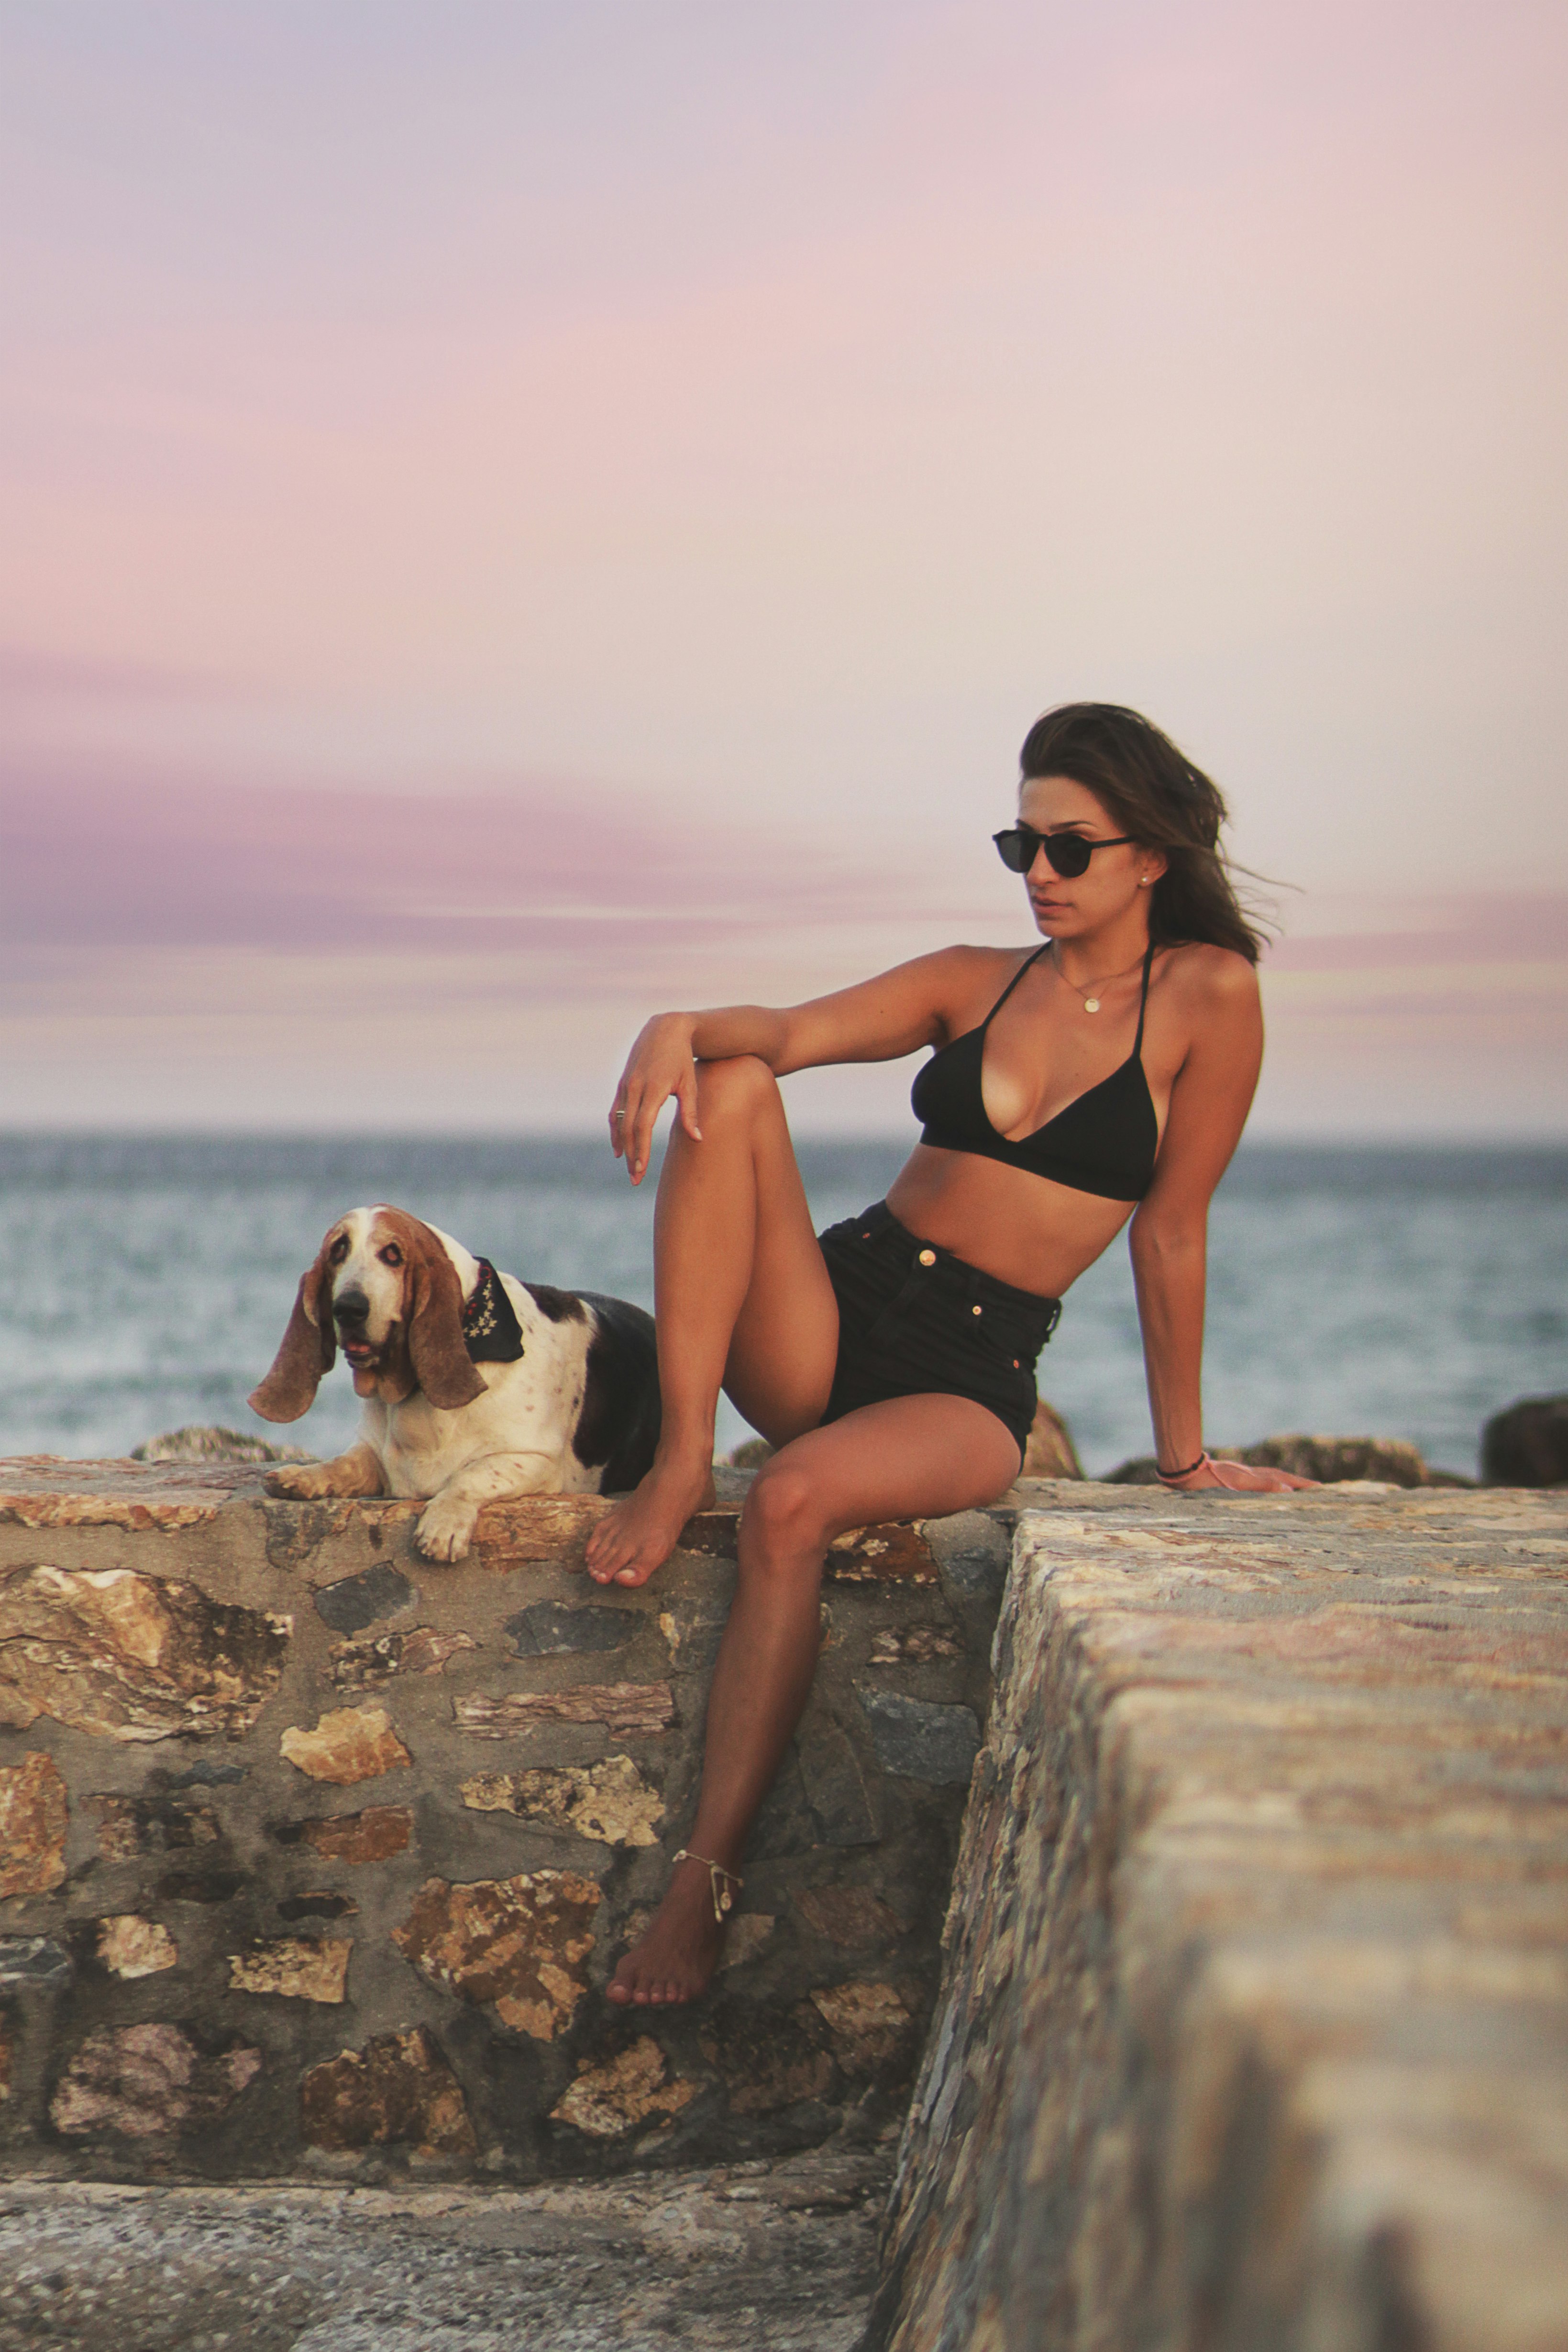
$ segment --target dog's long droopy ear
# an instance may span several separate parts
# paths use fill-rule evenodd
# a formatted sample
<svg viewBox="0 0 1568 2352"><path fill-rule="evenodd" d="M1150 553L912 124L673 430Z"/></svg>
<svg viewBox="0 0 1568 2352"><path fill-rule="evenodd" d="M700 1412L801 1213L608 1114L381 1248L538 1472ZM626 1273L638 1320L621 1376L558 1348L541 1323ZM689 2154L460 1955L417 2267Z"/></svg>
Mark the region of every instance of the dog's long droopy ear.
<svg viewBox="0 0 1568 2352"><path fill-rule="evenodd" d="M409 1220L409 1271L407 1346L413 1371L421 1391L437 1409L458 1410L485 1393L486 1385L468 1353L462 1332L463 1298L455 1265L435 1234L416 1220Z"/></svg>
<svg viewBox="0 0 1568 2352"><path fill-rule="evenodd" d="M293 1309L277 1356L268 1374L247 1400L253 1411L271 1422L285 1423L299 1419L313 1402L321 1376L332 1369L337 1349L330 1303L331 1271L326 1255L334 1234L328 1234L311 1267L301 1276Z"/></svg>

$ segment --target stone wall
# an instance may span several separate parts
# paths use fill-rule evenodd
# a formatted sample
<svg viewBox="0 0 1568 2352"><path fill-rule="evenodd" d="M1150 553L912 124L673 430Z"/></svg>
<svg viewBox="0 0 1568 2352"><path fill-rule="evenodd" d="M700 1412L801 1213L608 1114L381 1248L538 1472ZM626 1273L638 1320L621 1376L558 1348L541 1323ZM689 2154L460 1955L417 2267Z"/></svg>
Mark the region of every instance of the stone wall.
<svg viewBox="0 0 1568 2352"><path fill-rule="evenodd" d="M1559 2352L1568 2342L1568 1496L1410 1494L1352 1486L1288 1497L1210 1499L1086 1486L1022 1522L996 1645L996 1692L957 1866L939 2008L900 2158L871 2352Z"/></svg>
<svg viewBox="0 0 1568 2352"><path fill-rule="evenodd" d="M10 2172L202 2180L298 2174L374 2180L405 2173L508 2179L771 2153L900 2111L935 1989L940 1924L988 1694L987 1652L1007 1557L1006 1515L867 1530L836 1547L824 1595L822 1668L801 1734L757 1828L718 1990L693 2012L615 2010L602 1989L661 1886L690 1819L708 1679L731 1585L738 1480L649 1589L602 1591L579 1571L597 1498L546 1498L487 1510L470 1561L436 1568L412 1551L413 1505L271 1501L254 1468L40 1462L0 1464L0 2155Z"/></svg>

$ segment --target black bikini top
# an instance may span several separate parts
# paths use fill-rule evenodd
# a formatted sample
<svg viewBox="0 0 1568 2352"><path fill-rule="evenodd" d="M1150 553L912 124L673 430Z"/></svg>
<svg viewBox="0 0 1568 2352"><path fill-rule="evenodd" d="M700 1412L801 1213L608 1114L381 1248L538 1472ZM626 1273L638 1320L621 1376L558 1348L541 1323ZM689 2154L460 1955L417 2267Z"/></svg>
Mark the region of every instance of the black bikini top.
<svg viewBox="0 0 1568 2352"><path fill-rule="evenodd" d="M1027 1171L1079 1192L1120 1201L1142 1201L1152 1183L1159 1139L1158 1121L1140 1055L1153 951L1152 941L1144 958L1137 1034L1128 1060L1031 1134L1015 1142L996 1131L985 1112L983 1095L983 1054L989 1024L1024 975L1048 949L1049 942L1022 965L980 1025L935 1051L918 1074L911 1090L911 1107L922 1124L921 1142L941 1149L974 1154Z"/></svg>

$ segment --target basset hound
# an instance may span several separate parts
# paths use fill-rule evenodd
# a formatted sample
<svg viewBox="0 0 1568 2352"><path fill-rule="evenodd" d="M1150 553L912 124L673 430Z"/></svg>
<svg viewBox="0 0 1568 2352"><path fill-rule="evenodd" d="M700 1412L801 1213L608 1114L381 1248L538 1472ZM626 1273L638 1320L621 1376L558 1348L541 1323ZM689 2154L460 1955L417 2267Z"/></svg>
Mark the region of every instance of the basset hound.
<svg viewBox="0 0 1568 2352"><path fill-rule="evenodd" d="M443 1232L385 1204L355 1208L331 1226L304 1276L276 1361L248 1402L266 1420L291 1423L307 1411L340 1346L364 1405L361 1442L334 1461L273 1471L265 1482L273 1494L296 1498L384 1495L430 1498L416 1530L418 1549L429 1559L458 1560L467 1554L478 1512L486 1502L530 1494L617 1491L634 1486L650 1466L661 1421L653 1319L641 1308L616 1299L528 1284L496 1271Z"/></svg>

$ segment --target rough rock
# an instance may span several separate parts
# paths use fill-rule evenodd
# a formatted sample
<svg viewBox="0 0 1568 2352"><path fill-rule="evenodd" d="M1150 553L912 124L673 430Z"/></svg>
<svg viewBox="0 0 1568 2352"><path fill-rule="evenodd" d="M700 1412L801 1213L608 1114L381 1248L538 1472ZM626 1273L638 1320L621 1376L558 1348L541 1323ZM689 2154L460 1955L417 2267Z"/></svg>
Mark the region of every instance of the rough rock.
<svg viewBox="0 0 1568 2352"><path fill-rule="evenodd" d="M573 1873L546 1870L504 1879L457 1884L435 1877L426 1880L404 1927L394 1931L394 1940L427 1980L472 2002L494 2005L502 2022L539 2040L551 2041L570 2025L587 1987L585 1962L591 1953L601 1892L596 1883Z"/></svg>
<svg viewBox="0 0 1568 2352"><path fill-rule="evenodd" d="M1481 1475L1485 1485L1548 1487L1568 1483L1568 1393L1519 1401L1486 1422L1481 1437Z"/></svg>
<svg viewBox="0 0 1568 2352"><path fill-rule="evenodd" d="M14 2040L4 2020L0 2020L0 2105L8 2101L12 2095L16 2054Z"/></svg>
<svg viewBox="0 0 1568 2352"><path fill-rule="evenodd" d="M315 1608L323 1622L337 1633L353 1635L377 1620L395 1615L415 1606L420 1598L417 1589L389 1561L381 1561L363 1571L319 1588L313 1596Z"/></svg>
<svg viewBox="0 0 1568 2352"><path fill-rule="evenodd" d="M730 1916L717 1969L721 1972L744 1966L759 1957L771 1940L776 1925L775 1915L742 1912Z"/></svg>
<svg viewBox="0 0 1568 2352"><path fill-rule="evenodd" d="M1455 1474L1430 1468L1414 1444L1405 1440L1358 1436L1345 1437L1289 1433L1272 1436L1245 1447L1215 1444L1209 1449L1215 1459L1237 1461L1254 1466L1278 1468L1326 1484L1365 1481L1408 1488L1436 1486L1461 1487L1472 1483ZM1156 1457L1149 1455L1131 1458L1106 1475L1108 1484L1158 1486Z"/></svg>
<svg viewBox="0 0 1568 2352"><path fill-rule="evenodd" d="M443 1633L428 1627L418 1627L407 1632L389 1632L369 1639L346 1641L335 1648L330 1673L334 1686L345 1693L377 1688L395 1675L428 1675L440 1674L450 1657L477 1648L472 1637L462 1632Z"/></svg>
<svg viewBox="0 0 1568 2352"><path fill-rule="evenodd" d="M239 1891L244 1882L238 1871L208 1869L192 1872L175 1871L163 1874L155 1883L154 1891L159 1899L208 1905L220 1905L230 1901Z"/></svg>
<svg viewBox="0 0 1568 2352"><path fill-rule="evenodd" d="M943 1983L905 2139L868 2352L922 2352L936 2346L1321 2347L1447 2347L1541 2352L1568 2337L1568 1520L1542 1496L1343 1488L1273 1497L1073 1498L1023 1520L996 1645L997 1677L987 1745L977 1762L948 1921Z"/></svg>
<svg viewBox="0 0 1568 2352"><path fill-rule="evenodd" d="M300 2089L302 2136L308 2145L328 2151L347 2151L392 2143L410 2143L425 2155L472 2155L477 2144L462 2089L434 2036L424 2027L370 2039L361 2052L344 2051L337 2059L309 2069Z"/></svg>
<svg viewBox="0 0 1568 2352"><path fill-rule="evenodd" d="M44 1936L0 1935L0 1986L55 1990L69 1982L72 1972L70 1957L58 1941Z"/></svg>
<svg viewBox="0 0 1568 2352"><path fill-rule="evenodd" d="M647 1684L578 1685L561 1691L509 1693L498 1697L480 1693L454 1699L454 1718L461 1729L481 1738L510 1738L535 1727L559 1723L597 1724L616 1738L654 1734L666 1730L675 1720L673 1696L668 1682Z"/></svg>
<svg viewBox="0 0 1568 2352"><path fill-rule="evenodd" d="M405 1851L412 1836L413 1811L406 1807L374 1807L352 1814L311 1818L290 1825L279 1833L286 1843L302 1841L325 1858L360 1864L383 1861Z"/></svg>
<svg viewBox="0 0 1568 2352"><path fill-rule="evenodd" d="M237 1487L254 1479L256 1473L241 1466L210 1463L193 1465L34 1456L0 1464L0 1522L31 1529L115 1528L133 1531L167 1533L212 1525Z"/></svg>
<svg viewBox="0 0 1568 2352"><path fill-rule="evenodd" d="M155 2022L93 2032L71 2057L49 2105L55 2129L68 2137L111 2131L132 2140L165 2137L207 2124L221 2115L262 2069L261 2053L241 2044L214 2055L205 2055L187 2032L178 2024Z"/></svg>
<svg viewBox="0 0 1568 2352"><path fill-rule="evenodd" d="M833 2088L837 2072L824 2021L809 1999L781 2013L721 1995L714 2000L700 2033L700 2046L723 2079L731 2112L743 2116L767 2115L827 2097Z"/></svg>
<svg viewBox="0 0 1568 2352"><path fill-rule="evenodd" d="M242 1992L305 2000L328 2005L343 2002L353 1940L313 1937L292 1937L257 1941L245 1952L227 1955L230 1990Z"/></svg>
<svg viewBox="0 0 1568 2352"><path fill-rule="evenodd" d="M19 1766L0 1768L0 1899L48 1892L62 1884L66 1876L64 1852L68 1824L68 1803L67 1785L47 1752L29 1750Z"/></svg>
<svg viewBox="0 0 1568 2352"><path fill-rule="evenodd" d="M222 1827L212 1806L186 1795L161 1792L139 1797L112 1792L93 1794L87 1800L98 1816L98 1851L104 1860L128 1860L145 1853L190 1851L223 1843Z"/></svg>
<svg viewBox="0 0 1568 2352"><path fill-rule="evenodd" d="M607 1605L575 1607L553 1601L542 1601L531 1604L508 1620L504 1630L520 1655L547 1655L612 1651L627 1645L646 1621L641 1612Z"/></svg>
<svg viewBox="0 0 1568 2352"><path fill-rule="evenodd" d="M279 1916L289 1922L316 1917L337 1918L355 1915L359 1908L357 1902L348 1895L325 1890L316 1890L280 1899L276 1907Z"/></svg>
<svg viewBox="0 0 1568 2352"><path fill-rule="evenodd" d="M907 2064L913 2053L913 2020L909 2007L894 1985L877 1982L848 1982L815 1990L809 1998L827 2025L836 2056L847 2074L858 2079Z"/></svg>
<svg viewBox="0 0 1568 2352"><path fill-rule="evenodd" d="M411 1764L412 1757L396 1736L384 1711L379 1707L336 1709L321 1714L313 1731L294 1726L284 1731L279 1743L281 1755L309 1778L339 1785L351 1785Z"/></svg>
<svg viewBox="0 0 1568 2352"><path fill-rule="evenodd" d="M874 1634L868 1663L873 1666L892 1665L907 1662L923 1664L941 1658L962 1657L964 1646L954 1635L934 1625L916 1625L902 1629L886 1629Z"/></svg>
<svg viewBox="0 0 1568 2352"><path fill-rule="evenodd" d="M813 1929L841 1947L866 1947L886 1943L900 1934L900 1922L889 1907L863 1888L828 1886L803 1890L795 1898L795 1906Z"/></svg>
<svg viewBox="0 0 1568 2352"><path fill-rule="evenodd" d="M688 2081L669 2081L665 2053L652 2039L643 2036L612 2058L584 2066L551 2112L552 2117L599 2139L622 2137L652 2118L663 2118L679 2111L696 2095L697 2085Z"/></svg>
<svg viewBox="0 0 1568 2352"><path fill-rule="evenodd" d="M942 1785L966 1785L980 1742L980 1725L973 1710L965 1706L932 1704L868 1686L858 1686L858 1696L868 1719L878 1759L887 1772Z"/></svg>
<svg viewBox="0 0 1568 2352"><path fill-rule="evenodd" d="M848 1849L879 1843L882 1836L881 1811L856 1744L818 1688L812 1696L797 1738L798 1766L802 1786L823 1843ZM773 1802L780 1793L775 1786Z"/></svg>
<svg viewBox="0 0 1568 2352"><path fill-rule="evenodd" d="M163 1925L136 1914L119 1914L100 1917L97 1923L97 1958L106 1970L122 1979L138 1979L172 1969L178 1964L179 1953L174 1938Z"/></svg>
<svg viewBox="0 0 1568 2352"><path fill-rule="evenodd" d="M847 1531L834 1538L828 1549L824 1571L828 1581L897 1580L912 1586L936 1582L936 1570L922 1526L919 1523L886 1522ZM681 1531L680 1549L697 1554L732 1559L735 1553L738 1510L731 1506L697 1514Z"/></svg>
<svg viewBox="0 0 1568 2352"><path fill-rule="evenodd" d="M191 1425L153 1437L132 1448L128 1458L135 1463L161 1463L305 1464L317 1459L302 1448L276 1444L219 1425Z"/></svg>
<svg viewBox="0 0 1568 2352"><path fill-rule="evenodd" d="M1038 1402L1026 1444L1021 1477L1082 1480L1084 1472L1067 1423L1055 1408L1042 1399Z"/></svg>
<svg viewBox="0 0 1568 2352"><path fill-rule="evenodd" d="M100 2352L107 2333L123 2352L854 2352L875 2274L876 2228L891 2153L875 2139L703 2170L621 2167L625 2140L595 2141L551 2128L567 2162L607 2155L618 2178L461 2189L444 2179L419 2182L116 2187L61 2179L10 2183L0 2213L0 2346L21 2352ZM442 2174L457 2168L464 2150L425 2144ZM398 2154L370 2145L367 2172Z"/></svg>
<svg viewBox="0 0 1568 2352"><path fill-rule="evenodd" d="M123 1569L89 1571L36 1566L0 1573L0 1718L22 1728L43 1714L73 1727L130 1742L157 1741L177 1734L237 1736L248 1729L279 1683L293 1621L213 1600L187 1582L146 1577Z"/></svg>
<svg viewBox="0 0 1568 2352"><path fill-rule="evenodd" d="M650 1846L658 1843L657 1825L664 1817L659 1792L645 1781L630 1757L615 1756L589 1768L546 1768L474 1776L461 1784L463 1804L473 1811L510 1812L611 1845Z"/></svg>

